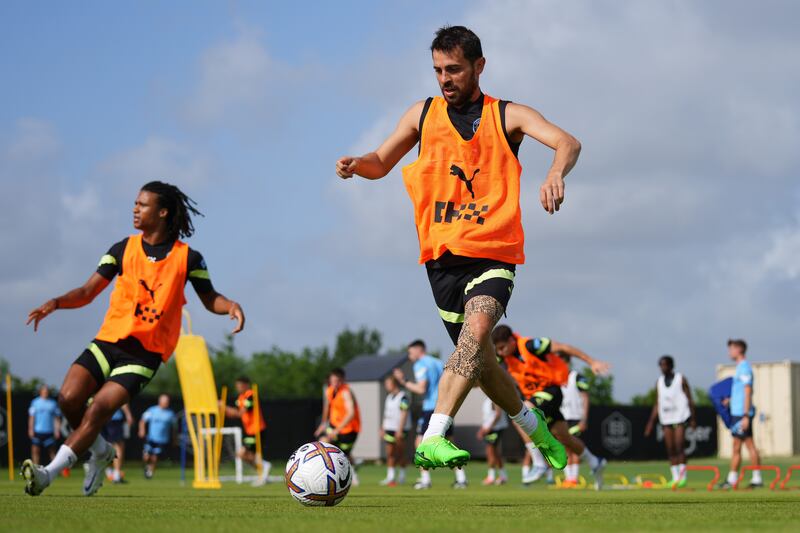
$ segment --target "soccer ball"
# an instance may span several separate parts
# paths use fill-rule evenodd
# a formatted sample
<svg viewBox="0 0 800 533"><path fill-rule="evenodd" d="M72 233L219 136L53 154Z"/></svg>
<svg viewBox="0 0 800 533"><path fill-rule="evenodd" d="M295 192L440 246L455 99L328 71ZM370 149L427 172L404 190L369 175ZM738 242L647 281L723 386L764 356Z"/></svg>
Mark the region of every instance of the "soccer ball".
<svg viewBox="0 0 800 533"><path fill-rule="evenodd" d="M305 444L296 450L290 457L287 463L285 473L285 481L290 494L295 499L302 504L308 506L334 506L341 502L347 494L350 488L352 479L351 472L351 465L344 452L334 445L317 441Z"/></svg>

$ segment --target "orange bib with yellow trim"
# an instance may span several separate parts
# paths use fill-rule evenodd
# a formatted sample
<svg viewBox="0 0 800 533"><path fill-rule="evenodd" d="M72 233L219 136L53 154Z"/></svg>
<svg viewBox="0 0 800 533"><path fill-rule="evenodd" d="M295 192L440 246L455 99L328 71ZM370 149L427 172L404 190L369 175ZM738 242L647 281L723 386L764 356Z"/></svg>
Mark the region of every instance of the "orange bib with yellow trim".
<svg viewBox="0 0 800 533"><path fill-rule="evenodd" d="M168 256L163 260L154 262L147 257L142 246L142 234L129 237L123 256L121 273L118 277L110 297L110 304L102 326L95 338L109 342L115 342L128 337L135 337L146 350L160 354L165 363L173 353L180 334L183 306L186 302L184 294L184 287L187 275L188 245L177 240Z"/></svg>
<svg viewBox="0 0 800 533"><path fill-rule="evenodd" d="M259 410L259 418L256 418L252 403L254 400L254 394L251 388L239 395L236 401L236 405L239 410L244 431L248 435L254 435L266 429L266 424L260 409Z"/></svg>
<svg viewBox="0 0 800 533"><path fill-rule="evenodd" d="M329 407L329 423L334 428L340 425L345 419L347 412L343 392L350 391L353 402L354 414L350 422L340 430L340 434L345 434L355 432L360 432L361 427L360 414L358 406L355 397L347 384L342 384L336 391L329 385L326 391L326 394Z"/></svg>
<svg viewBox="0 0 800 533"><path fill-rule="evenodd" d="M489 259L515 264L524 264L524 235L521 221L520 198L520 179L522 167L509 146L502 128L498 100L485 95L481 118L473 138L467 141L462 138L448 117L446 101L440 97L434 98L425 117L420 135L421 150L417 160L402 169L405 185L414 206L416 224L420 246L420 263L439 258L448 250L455 255Z"/></svg>
<svg viewBox="0 0 800 533"><path fill-rule="evenodd" d="M525 362L526 369L525 374L529 385L529 389L536 389L532 392L537 392L551 386L560 386L566 383L569 375L569 366L558 356L552 353L548 353L543 356L544 360L529 351L526 345L530 338L518 336L517 341L518 350Z"/></svg>

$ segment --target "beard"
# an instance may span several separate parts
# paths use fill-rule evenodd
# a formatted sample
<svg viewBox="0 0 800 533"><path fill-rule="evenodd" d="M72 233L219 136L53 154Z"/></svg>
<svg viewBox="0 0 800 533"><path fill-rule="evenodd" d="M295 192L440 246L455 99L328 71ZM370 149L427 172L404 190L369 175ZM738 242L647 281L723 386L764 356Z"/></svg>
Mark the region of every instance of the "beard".
<svg viewBox="0 0 800 533"><path fill-rule="evenodd" d="M455 107L462 107L470 101L478 86L477 78L473 78L465 87L459 87L455 85L447 85L440 87L441 92L448 105ZM452 94L447 94L445 89L449 89L453 91Z"/></svg>

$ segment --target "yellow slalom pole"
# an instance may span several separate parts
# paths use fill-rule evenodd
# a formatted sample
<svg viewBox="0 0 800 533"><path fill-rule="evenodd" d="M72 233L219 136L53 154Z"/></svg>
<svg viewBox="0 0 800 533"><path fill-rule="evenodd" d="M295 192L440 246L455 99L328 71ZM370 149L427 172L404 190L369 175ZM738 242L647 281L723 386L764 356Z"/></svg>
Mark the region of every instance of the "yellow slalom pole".
<svg viewBox="0 0 800 533"><path fill-rule="evenodd" d="M253 391L254 407L254 416L258 429L255 435L256 443L256 456L257 458L256 467L259 477L262 473L262 461L261 438L260 421L261 417L260 410L260 404L258 390L258 385L254 383L252 387Z"/></svg>
<svg viewBox="0 0 800 533"><path fill-rule="evenodd" d="M14 475L13 432L12 405L11 384L12 382L10 374L6 374L6 405L7 415L8 465L9 480L14 481L15 473Z"/></svg>

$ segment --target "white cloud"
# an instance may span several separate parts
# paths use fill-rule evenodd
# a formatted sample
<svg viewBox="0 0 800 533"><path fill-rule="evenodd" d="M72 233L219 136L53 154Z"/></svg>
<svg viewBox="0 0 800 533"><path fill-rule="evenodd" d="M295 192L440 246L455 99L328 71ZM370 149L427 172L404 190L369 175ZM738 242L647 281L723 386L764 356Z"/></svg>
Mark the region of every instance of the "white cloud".
<svg viewBox="0 0 800 533"><path fill-rule="evenodd" d="M11 161L40 161L57 156L61 149L61 143L52 124L46 121L35 118L27 117L18 120L13 138L5 150L6 158Z"/></svg>

